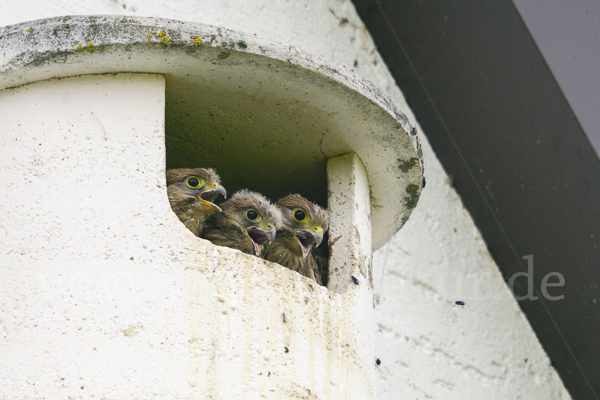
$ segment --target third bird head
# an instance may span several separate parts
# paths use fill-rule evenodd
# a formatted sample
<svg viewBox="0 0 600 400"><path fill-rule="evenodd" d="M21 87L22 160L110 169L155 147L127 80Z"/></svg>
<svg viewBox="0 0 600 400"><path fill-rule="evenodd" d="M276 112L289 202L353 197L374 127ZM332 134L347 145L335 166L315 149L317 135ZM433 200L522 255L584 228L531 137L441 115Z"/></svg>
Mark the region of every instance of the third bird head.
<svg viewBox="0 0 600 400"><path fill-rule="evenodd" d="M326 211L322 208L299 195L295 194L291 194L279 200L276 205L283 211L283 224L282 229L293 233L295 240L293 246L293 250L299 255L306 258L310 251L312 246L317 247L322 243L324 233L328 230L328 216Z"/></svg>

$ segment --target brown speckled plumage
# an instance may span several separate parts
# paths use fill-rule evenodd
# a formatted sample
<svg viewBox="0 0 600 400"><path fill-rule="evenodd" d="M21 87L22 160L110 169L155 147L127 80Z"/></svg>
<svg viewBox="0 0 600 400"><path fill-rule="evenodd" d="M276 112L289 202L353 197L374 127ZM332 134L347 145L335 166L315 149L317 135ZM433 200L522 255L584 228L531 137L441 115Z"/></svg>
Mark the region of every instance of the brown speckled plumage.
<svg viewBox="0 0 600 400"><path fill-rule="evenodd" d="M264 249L263 256L267 260L278 263L316 281L321 286L323 281L322 276L326 262L315 255L313 244L318 246L328 228L328 214L324 209L297 194L291 194L277 201L277 207L283 212L283 223L281 228L277 230L276 239ZM305 211L307 218L306 222L299 222L294 219L294 213L299 210Z"/></svg>
<svg viewBox="0 0 600 400"><path fill-rule="evenodd" d="M274 239L277 229L281 226L282 220L281 211L261 194L243 190L238 192L229 200L221 204L222 212L211 215L207 220L205 229L202 237L217 245L233 248L252 255L260 255L264 245ZM247 218L247 213L252 209L260 215L260 221L252 221Z"/></svg>
<svg viewBox="0 0 600 400"><path fill-rule="evenodd" d="M214 199L220 194L226 197L226 191L220 184L220 178L213 169L196 168L194 169L176 169L167 171L167 191L169 200L172 208L175 213L188 229L198 236L202 234L205 222L209 215L216 213L220 213L221 209L213 203ZM204 183L195 189L188 186L186 182L192 177L196 177Z"/></svg>

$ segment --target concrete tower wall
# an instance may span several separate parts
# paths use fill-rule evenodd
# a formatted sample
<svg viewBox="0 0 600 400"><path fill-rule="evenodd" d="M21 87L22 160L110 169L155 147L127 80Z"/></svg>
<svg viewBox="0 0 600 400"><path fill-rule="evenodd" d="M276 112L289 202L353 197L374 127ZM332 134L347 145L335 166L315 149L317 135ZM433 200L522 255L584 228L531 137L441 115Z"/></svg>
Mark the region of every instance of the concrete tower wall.
<svg viewBox="0 0 600 400"><path fill-rule="evenodd" d="M1 394L9 398L122 398L303 399L374 399L373 330L370 286L366 285L339 295L279 265L198 239L183 226L171 210L166 194L164 168L164 77L157 75L121 74L85 76L43 81L0 92L0 118L3 122L1 169L4 186L0 240L5 250L2 260L2 356L0 362ZM351 181L352 172L346 172L344 181Z"/></svg>
<svg viewBox="0 0 600 400"><path fill-rule="evenodd" d="M282 398L321 398L327 394L322 382L350 380L357 386L337 388L337 398L350 398L352 393L370 393L372 389L344 367L342 342L328 349L325 338L333 331L349 333L343 300L320 289L310 293L298 277L279 269L266 269L265 276L238 277L220 259L241 263L240 255L227 249L206 248L186 231L175 227L179 224L162 195L164 150L160 135L163 109L160 77L123 75L107 79L97 92L95 77L36 84L2 93L1 109L3 125L12 120L11 129L3 130L1 158L5 199L31 198L30 206L39 208L41 221L11 217L10 200L3 200L0 233L13 247L2 250L0 336L3 363L0 369L0 397L60 397L102 393L108 398L124 398L119 390L128 382L139 389L136 397L169 396L244 398L239 388L249 389L248 398L272 391ZM374 254L374 279L377 298L375 344L382 365L376 369L378 399L565 399L569 397L530 327L512 297L472 221L422 134L427 185L410 220L388 245ZM0 6L0 26L67 14L119 14L162 17L220 25L291 45L346 66L376 83L405 107L412 123L416 122L350 2L331 0L321 2L225 1L85 1L74 3L29 0ZM278 302L298 311L300 320L309 315L324 315L319 324L287 328L276 312L255 313L275 308L252 306L262 301ZM269 336L306 350L305 363L320 358L318 370L287 365L280 347L273 348ZM88 239L102 241L95 254L67 254L76 262L62 270L47 260L69 250L69 244ZM102 355L108 350L119 352L118 366L141 365L148 371L163 371L155 380L141 379L136 369L117 377L110 374L115 365ZM111 135L136 153L136 157L108 158L103 135ZM96 170L56 148L66 138L74 137L72 150L97 157ZM67 222L85 222L67 243L53 243L54 233ZM213 321L219 327L209 341L198 341L188 334ZM269 386L269 374L285 372L303 386ZM144 322L119 317L152 308L160 310L158 319ZM203 295L212 308L198 311L192 321L175 305L184 302L188 313ZM58 191L73 190L81 200L89 192L87 203L56 202ZM227 338L239 332L252 340L250 347L227 347ZM31 347L28 339L38 331L51 330L47 345ZM57 181L25 166L42 163L50 170L65 175ZM114 308L115 299L127 299L130 309L97 315L96 310ZM69 89L69 98L53 99L49 85L63 85ZM113 105L98 116L96 96L111 96ZM182 260L179 255L197 253L213 270L197 270L198 259ZM89 342L73 347L72 336L80 330L89 330ZM158 162L141 174L135 163L141 156ZM206 354L222 363L210 371L203 370ZM54 305L55 298L81 312L74 314ZM32 258L42 273L19 261L25 255ZM312 309L316 298L327 299L327 308ZM157 134L149 140L136 134L141 128ZM141 276L162 284L150 287L141 284ZM136 237L137 246L123 246L123 239ZM227 377L236 370L240 380L233 386ZM270 321L275 332L267 334L262 321ZM135 213L161 216L149 222ZM71 129L85 120L88 131ZM95 227L100 213L109 219ZM213 291L196 291L209 283ZM454 306L456 299L467 302L464 307ZM173 273L183 266L189 266L183 274ZM270 356L251 357L261 350ZM27 120L15 120L27 110ZM119 135L125 129L132 133L126 138ZM142 108L134 99L145 98ZM251 322L240 315L254 315ZM80 211L72 215L69 205ZM189 363L176 363L183 356ZM23 365L13 372L10 365Z"/></svg>

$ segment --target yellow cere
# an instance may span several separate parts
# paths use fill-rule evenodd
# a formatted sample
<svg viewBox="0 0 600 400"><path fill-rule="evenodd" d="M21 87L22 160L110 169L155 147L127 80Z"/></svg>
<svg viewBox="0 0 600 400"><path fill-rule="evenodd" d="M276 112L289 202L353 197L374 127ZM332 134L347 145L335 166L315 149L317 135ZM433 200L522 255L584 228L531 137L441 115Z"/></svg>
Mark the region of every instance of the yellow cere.
<svg viewBox="0 0 600 400"><path fill-rule="evenodd" d="M171 39L168 37L163 37L161 40L162 43L168 43Z"/></svg>
<svg viewBox="0 0 600 400"><path fill-rule="evenodd" d="M156 35L159 37L162 37L166 35L167 34L163 31L162 31Z"/></svg>

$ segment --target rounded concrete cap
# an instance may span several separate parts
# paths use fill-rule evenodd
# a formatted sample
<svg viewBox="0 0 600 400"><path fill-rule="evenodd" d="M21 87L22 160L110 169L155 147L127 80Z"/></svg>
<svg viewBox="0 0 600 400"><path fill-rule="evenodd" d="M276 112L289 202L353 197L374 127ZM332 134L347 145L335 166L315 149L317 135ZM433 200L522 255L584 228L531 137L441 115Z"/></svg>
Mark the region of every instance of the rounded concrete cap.
<svg viewBox="0 0 600 400"><path fill-rule="evenodd" d="M371 188L373 249L379 249L405 223L416 204L422 188L422 159L417 137L406 116L390 97L372 83L340 66L287 45L261 40L254 35L206 25L161 19L118 16L78 16L46 19L0 28L0 90L42 80L80 75L128 72L162 74L166 79L166 117L167 167L215 167L228 191L244 188L260 191L274 199L290 193L299 193L323 206L327 200L326 160L353 151L365 165Z"/></svg>

